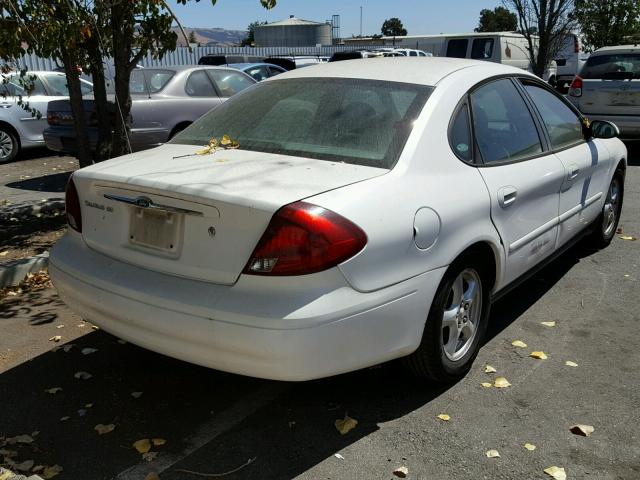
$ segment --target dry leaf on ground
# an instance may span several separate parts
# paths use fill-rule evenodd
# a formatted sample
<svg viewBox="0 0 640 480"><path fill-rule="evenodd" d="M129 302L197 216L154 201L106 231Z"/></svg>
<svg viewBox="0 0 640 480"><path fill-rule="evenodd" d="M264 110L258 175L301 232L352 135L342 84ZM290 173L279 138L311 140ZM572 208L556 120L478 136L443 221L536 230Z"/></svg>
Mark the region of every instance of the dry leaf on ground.
<svg viewBox="0 0 640 480"><path fill-rule="evenodd" d="M494 368L494 367L490 365L486 365L484 371L484 373L494 373L498 371Z"/></svg>
<svg viewBox="0 0 640 480"><path fill-rule="evenodd" d="M358 421L352 418L345 414L344 418L335 420L334 424L337 429L343 436L357 426Z"/></svg>
<svg viewBox="0 0 640 480"><path fill-rule="evenodd" d="M339 459L344 460L344 456L343 456L339 453L335 453L334 456Z"/></svg>
<svg viewBox="0 0 640 480"><path fill-rule="evenodd" d="M116 426L113 424L98 424L93 428L99 433L97 434L101 435L112 432L115 428Z"/></svg>
<svg viewBox="0 0 640 480"><path fill-rule="evenodd" d="M122 339L118 339L117 342L117 343L122 345L127 344L127 341L126 341Z"/></svg>
<svg viewBox="0 0 640 480"><path fill-rule="evenodd" d="M61 387L53 387L45 390L46 393L55 394L63 390L62 389Z"/></svg>
<svg viewBox="0 0 640 480"><path fill-rule="evenodd" d="M633 241L637 240L636 237L632 236L624 235L622 235L618 237L620 238L620 239L628 241Z"/></svg>
<svg viewBox="0 0 640 480"><path fill-rule="evenodd" d="M89 347L88 347L81 349L81 353L84 355L86 355L94 353L98 351L98 349Z"/></svg>
<svg viewBox="0 0 640 480"><path fill-rule="evenodd" d="M155 446L160 446L165 444L166 442L166 440L162 438L153 438L152 440L152 444Z"/></svg>
<svg viewBox="0 0 640 480"><path fill-rule="evenodd" d="M17 463L13 465L14 468L19 471L24 472L28 471L32 469L35 463L34 460L29 459L31 460L26 460L20 463Z"/></svg>
<svg viewBox="0 0 640 480"><path fill-rule="evenodd" d="M86 380L92 378L92 374L89 373L84 371L79 371L74 374L74 376L77 380L78 379Z"/></svg>
<svg viewBox="0 0 640 480"><path fill-rule="evenodd" d="M136 399L141 397L143 393L144 392L132 392L131 395L132 397L136 398Z"/></svg>
<svg viewBox="0 0 640 480"><path fill-rule="evenodd" d="M52 465L54 466L49 466L45 467L42 473L40 474L43 479L48 480L56 476L62 472L63 471L63 467L59 465Z"/></svg>
<svg viewBox="0 0 640 480"><path fill-rule="evenodd" d="M526 348L527 346L527 344L519 340L516 340L511 343L512 346L520 348Z"/></svg>
<svg viewBox="0 0 640 480"><path fill-rule="evenodd" d="M4 257L4 256L8 255L9 251L7 250L0 252L0 257Z"/></svg>
<svg viewBox="0 0 640 480"><path fill-rule="evenodd" d="M545 321L540 323L543 324L541 325L548 327L554 327L556 326L556 322L554 321Z"/></svg>
<svg viewBox="0 0 640 480"><path fill-rule="evenodd" d="M450 420L450 416L447 414L440 414L436 417L443 421L448 421Z"/></svg>
<svg viewBox="0 0 640 480"><path fill-rule="evenodd" d="M565 469L560 467L554 466L552 466L545 469L544 468L544 473L545 473L550 476L556 480L566 480L567 476L566 475Z"/></svg>
<svg viewBox="0 0 640 480"><path fill-rule="evenodd" d="M150 439L141 439L134 442L132 446L140 453L143 454L149 452L151 448L151 443Z"/></svg>
<svg viewBox="0 0 640 480"><path fill-rule="evenodd" d="M536 446L530 443L526 443L522 446L526 449L530 451L534 451L536 448Z"/></svg>
<svg viewBox="0 0 640 480"><path fill-rule="evenodd" d="M6 438L6 443L11 444L21 443L24 444L29 444L33 442L34 441L31 435L25 434L24 434L13 437Z"/></svg>
<svg viewBox="0 0 640 480"><path fill-rule="evenodd" d="M494 386L497 388L506 388L511 386L511 385L507 380L505 377L498 377L495 379Z"/></svg>
<svg viewBox="0 0 640 480"><path fill-rule="evenodd" d="M591 435L594 431L594 427L590 425L578 424L571 426L569 430L574 434L579 436L583 436L587 437Z"/></svg>
<svg viewBox="0 0 640 480"><path fill-rule="evenodd" d="M393 473L396 476L400 478L406 478L409 472L408 468L405 465L394 470Z"/></svg>
<svg viewBox="0 0 640 480"><path fill-rule="evenodd" d="M57 335L50 338L49 341L58 342L62 339L62 337L61 335Z"/></svg>
<svg viewBox="0 0 640 480"><path fill-rule="evenodd" d="M548 358L546 354L542 351L533 351L535 352L531 352L529 356L537 359L544 360Z"/></svg>
<svg viewBox="0 0 640 480"><path fill-rule="evenodd" d="M63 324L59 324L61 325L57 325L56 328L59 329L63 328L66 326Z"/></svg>
<svg viewBox="0 0 640 480"><path fill-rule="evenodd" d="M578 367L578 364L572 361L566 361L565 364L567 366L574 367Z"/></svg>
<svg viewBox="0 0 640 480"><path fill-rule="evenodd" d="M489 382L482 382L480 385L485 388L491 388L492 386L493 385Z"/></svg>
<svg viewBox="0 0 640 480"><path fill-rule="evenodd" d="M485 454L488 458L495 458L500 457L500 455L498 451L493 449L492 450L488 450Z"/></svg>

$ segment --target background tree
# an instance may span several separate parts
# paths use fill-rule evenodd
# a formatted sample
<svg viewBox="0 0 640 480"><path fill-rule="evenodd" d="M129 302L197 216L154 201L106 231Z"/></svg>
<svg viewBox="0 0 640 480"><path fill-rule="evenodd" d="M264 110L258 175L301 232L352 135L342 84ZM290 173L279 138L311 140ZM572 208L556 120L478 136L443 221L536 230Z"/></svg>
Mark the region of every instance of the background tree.
<svg viewBox="0 0 640 480"><path fill-rule="evenodd" d="M247 28L248 36L240 42L240 46L254 46L255 42L255 28L259 26L268 23L266 22L261 22L257 20L250 23Z"/></svg>
<svg viewBox="0 0 640 480"><path fill-rule="evenodd" d="M0 59L16 65L23 53L33 53L44 58L50 58L64 65L77 138L77 155L81 166L93 163L94 159L102 159L121 155L130 151L129 141L131 101L129 83L131 72L147 54L157 59L176 48L177 36L171 29L175 16L165 0L0 0ZM84 67L93 77L96 112L98 117L98 151L95 157L90 153L85 113L80 84L78 67ZM104 63L107 58L113 58L115 94L115 106L110 105L106 97ZM277 0L259 0L265 8L273 8ZM190 0L177 0L181 5ZM214 6L217 0L210 0Z"/></svg>
<svg viewBox="0 0 640 480"><path fill-rule="evenodd" d="M594 50L604 46L619 45L630 41L624 38L640 34L640 0L611 0L596 2L589 0L575 0L575 17L579 24L585 46L589 49Z"/></svg>
<svg viewBox="0 0 640 480"><path fill-rule="evenodd" d="M191 30L188 35L188 40L190 44L197 44L199 47L199 41L198 43L197 38L194 30Z"/></svg>
<svg viewBox="0 0 640 480"><path fill-rule="evenodd" d="M517 31L517 16L504 7L498 6L494 10L484 9L480 11L480 15L478 27L474 29L477 32L490 32Z"/></svg>
<svg viewBox="0 0 640 480"><path fill-rule="evenodd" d="M394 17L384 21L381 29L382 35L387 36L407 36L407 30L403 26L402 21L398 18Z"/></svg>
<svg viewBox="0 0 640 480"><path fill-rule="evenodd" d="M577 26L573 16L574 4L573 0L503 0L505 6L513 10L516 14L518 22L518 29L527 39L529 54L534 74L542 77L545 71L561 49L566 39L566 35L570 33Z"/></svg>

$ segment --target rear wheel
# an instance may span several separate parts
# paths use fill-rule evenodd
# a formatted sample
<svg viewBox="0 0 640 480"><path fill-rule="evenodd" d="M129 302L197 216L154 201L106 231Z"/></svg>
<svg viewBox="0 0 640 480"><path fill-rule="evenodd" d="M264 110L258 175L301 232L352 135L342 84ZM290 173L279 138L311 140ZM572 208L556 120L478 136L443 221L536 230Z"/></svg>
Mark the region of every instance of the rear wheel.
<svg viewBox="0 0 640 480"><path fill-rule="evenodd" d="M418 376L445 383L456 381L468 372L477 354L486 330L489 311L489 286L484 282L486 268L471 256L467 255L459 259L449 268L435 296L429 312L420 346L414 353L404 359L405 365Z"/></svg>
<svg viewBox="0 0 640 480"><path fill-rule="evenodd" d="M624 175L621 170L617 170L609 186L602 211L596 223L594 231L591 237L591 243L598 248L603 248L609 245L613 238L616 232L622 208L623 198L623 183Z"/></svg>
<svg viewBox="0 0 640 480"><path fill-rule="evenodd" d="M14 133L10 130L5 127L0 126L0 163L4 163L12 161L18 153L19 149L19 145L16 137Z"/></svg>

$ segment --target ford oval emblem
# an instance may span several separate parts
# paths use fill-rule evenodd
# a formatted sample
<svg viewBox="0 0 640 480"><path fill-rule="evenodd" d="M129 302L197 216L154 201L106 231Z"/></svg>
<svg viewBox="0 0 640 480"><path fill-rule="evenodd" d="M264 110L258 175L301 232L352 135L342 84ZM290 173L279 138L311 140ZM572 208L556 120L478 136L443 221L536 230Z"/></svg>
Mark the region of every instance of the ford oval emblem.
<svg viewBox="0 0 640 480"><path fill-rule="evenodd" d="M142 208L148 208L153 203L149 198L145 197L137 197L135 200L135 205Z"/></svg>

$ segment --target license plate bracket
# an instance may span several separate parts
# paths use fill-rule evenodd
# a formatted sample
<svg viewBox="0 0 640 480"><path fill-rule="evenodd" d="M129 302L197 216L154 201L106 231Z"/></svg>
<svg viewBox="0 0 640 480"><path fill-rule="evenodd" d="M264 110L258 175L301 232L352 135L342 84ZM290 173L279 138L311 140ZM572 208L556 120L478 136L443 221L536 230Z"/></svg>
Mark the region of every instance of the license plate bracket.
<svg viewBox="0 0 640 480"><path fill-rule="evenodd" d="M134 207L132 211L129 232L129 243L134 246L152 250L170 256L178 256L182 246L184 214L144 208Z"/></svg>

